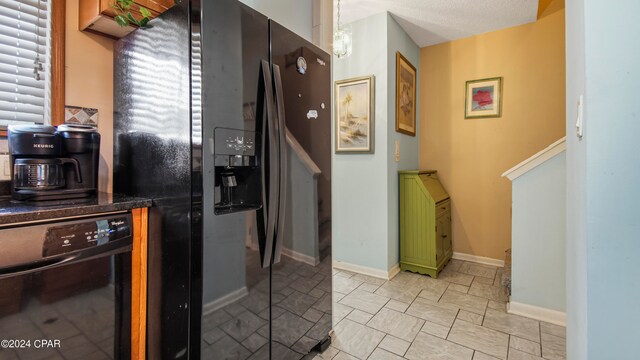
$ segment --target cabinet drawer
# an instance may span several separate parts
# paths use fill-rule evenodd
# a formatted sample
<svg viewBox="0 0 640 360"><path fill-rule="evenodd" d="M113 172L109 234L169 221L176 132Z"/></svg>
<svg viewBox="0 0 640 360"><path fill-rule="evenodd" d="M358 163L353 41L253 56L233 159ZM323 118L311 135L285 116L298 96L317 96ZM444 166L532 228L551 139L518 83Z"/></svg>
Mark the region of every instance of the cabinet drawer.
<svg viewBox="0 0 640 360"><path fill-rule="evenodd" d="M436 211L436 218L437 218L443 215L443 214L450 213L450 202L449 200L445 200L435 205Z"/></svg>

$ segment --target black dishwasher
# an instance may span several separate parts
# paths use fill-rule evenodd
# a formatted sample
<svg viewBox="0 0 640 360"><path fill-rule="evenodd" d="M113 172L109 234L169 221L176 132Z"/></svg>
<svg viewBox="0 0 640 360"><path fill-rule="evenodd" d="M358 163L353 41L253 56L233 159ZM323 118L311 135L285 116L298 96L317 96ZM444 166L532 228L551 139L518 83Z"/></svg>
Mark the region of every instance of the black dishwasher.
<svg viewBox="0 0 640 360"><path fill-rule="evenodd" d="M9 227L0 228L0 359L129 359L131 344L131 276L132 218L130 213L118 213L104 216L33 223L14 224Z"/></svg>

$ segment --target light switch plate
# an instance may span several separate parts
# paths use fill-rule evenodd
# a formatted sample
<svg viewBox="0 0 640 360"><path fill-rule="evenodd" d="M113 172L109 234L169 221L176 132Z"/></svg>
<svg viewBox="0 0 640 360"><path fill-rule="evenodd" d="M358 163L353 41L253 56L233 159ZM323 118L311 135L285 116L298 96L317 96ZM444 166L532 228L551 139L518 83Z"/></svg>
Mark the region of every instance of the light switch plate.
<svg viewBox="0 0 640 360"><path fill-rule="evenodd" d="M395 143L395 161L398 162L400 161L400 140L396 140Z"/></svg>
<svg viewBox="0 0 640 360"><path fill-rule="evenodd" d="M10 173L10 159L8 154L2 154L4 155L0 155L0 181L6 181L11 180Z"/></svg>
<svg viewBox="0 0 640 360"><path fill-rule="evenodd" d="M582 139L584 132L584 95L580 95L578 100L577 109L576 131L576 136L577 134L578 139Z"/></svg>

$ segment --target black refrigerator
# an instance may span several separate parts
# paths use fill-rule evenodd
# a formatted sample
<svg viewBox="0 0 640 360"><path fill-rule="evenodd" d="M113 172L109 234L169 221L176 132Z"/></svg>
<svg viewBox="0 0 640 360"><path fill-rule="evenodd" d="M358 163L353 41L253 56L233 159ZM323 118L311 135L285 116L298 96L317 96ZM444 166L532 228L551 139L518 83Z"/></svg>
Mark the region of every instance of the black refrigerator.
<svg viewBox="0 0 640 360"><path fill-rule="evenodd" d="M114 192L153 199L149 215L147 359L300 359L329 345L331 325L331 72L330 55L267 17L235 0L182 1L143 28L135 31L116 43L114 67Z"/></svg>

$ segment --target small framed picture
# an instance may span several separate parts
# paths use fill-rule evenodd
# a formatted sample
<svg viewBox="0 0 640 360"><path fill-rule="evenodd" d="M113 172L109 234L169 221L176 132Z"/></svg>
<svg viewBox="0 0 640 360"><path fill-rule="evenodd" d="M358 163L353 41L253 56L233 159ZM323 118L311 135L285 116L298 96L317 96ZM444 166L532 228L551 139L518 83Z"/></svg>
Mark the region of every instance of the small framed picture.
<svg viewBox="0 0 640 360"><path fill-rule="evenodd" d="M417 77L416 68L399 52L397 52L396 60L396 131L407 135L416 136L416 87Z"/></svg>
<svg viewBox="0 0 640 360"><path fill-rule="evenodd" d="M465 119L476 118L489 118L501 116L502 98L502 77L466 81L465 111Z"/></svg>
<svg viewBox="0 0 640 360"><path fill-rule="evenodd" d="M335 97L335 129L336 133L335 144L335 149L336 153L374 153L374 75L367 76L337 81L336 80L334 93Z"/></svg>

